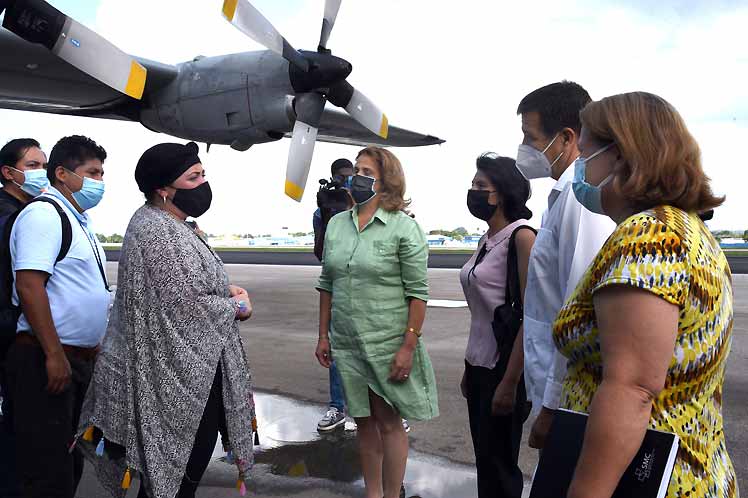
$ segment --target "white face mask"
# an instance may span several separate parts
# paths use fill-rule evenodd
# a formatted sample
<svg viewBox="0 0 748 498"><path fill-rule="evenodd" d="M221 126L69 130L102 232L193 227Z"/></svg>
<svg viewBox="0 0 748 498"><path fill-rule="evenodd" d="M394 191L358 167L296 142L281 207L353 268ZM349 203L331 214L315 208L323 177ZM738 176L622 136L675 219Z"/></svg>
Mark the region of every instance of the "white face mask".
<svg viewBox="0 0 748 498"><path fill-rule="evenodd" d="M523 144L519 145L516 161L516 166L526 179L546 178L551 176L552 167L562 156L563 152L550 164L545 153L560 135L556 134L546 148L542 152L531 146Z"/></svg>

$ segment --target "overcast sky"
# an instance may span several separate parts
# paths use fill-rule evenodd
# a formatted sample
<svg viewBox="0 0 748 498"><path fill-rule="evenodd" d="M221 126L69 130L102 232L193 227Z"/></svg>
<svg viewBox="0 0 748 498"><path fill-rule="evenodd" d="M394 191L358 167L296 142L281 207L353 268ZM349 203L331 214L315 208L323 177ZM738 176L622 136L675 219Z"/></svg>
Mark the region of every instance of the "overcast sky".
<svg viewBox="0 0 748 498"><path fill-rule="evenodd" d="M659 94L679 109L702 148L704 165L716 193L728 196L726 204L717 211L711 228L748 229L745 151L748 135L748 46L745 42L748 8L746 1L542 1L344 0L328 47L354 65L349 81L386 111L391 124L447 139L442 146L393 150L404 165L413 212L425 230L482 227L465 208L465 196L474 172L475 157L488 149L514 158L521 136L517 105L524 95L542 85L568 78L584 85L594 99L621 92L643 90ZM269 233L286 226L293 231L310 231L318 179L329 175L329 164L338 157L354 158L359 148L318 143L304 200L300 205L283 194L289 139L238 152L214 145L208 155L201 143L201 156L214 192L213 208L198 221L210 233ZM54 0L50 3L92 28L129 53L170 64L202 55L208 56L261 49L221 18L221 0ZM101 205L90 212L99 232L122 234L133 211L143 202L132 175L141 152L156 143L176 140L147 130L140 124L0 110L0 143L22 135L38 138L47 152L61 136L77 133L91 136L107 149L110 158L105 162L107 193ZM297 49L314 49L318 43L324 0L257 0L253 2ZM551 180L535 180L530 207L535 214L531 222L539 226Z"/></svg>

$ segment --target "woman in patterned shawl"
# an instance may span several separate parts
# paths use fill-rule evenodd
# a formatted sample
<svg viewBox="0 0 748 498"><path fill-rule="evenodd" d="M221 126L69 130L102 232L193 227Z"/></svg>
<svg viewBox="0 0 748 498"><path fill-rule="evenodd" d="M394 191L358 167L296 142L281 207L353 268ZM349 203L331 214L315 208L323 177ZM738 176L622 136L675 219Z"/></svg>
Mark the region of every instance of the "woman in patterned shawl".
<svg viewBox="0 0 748 498"><path fill-rule="evenodd" d="M553 328L556 345L569 361L562 397L562 407L589 413L582 451L567 498L609 498L639 448L648 427L678 435L679 448L667 494L668 498L731 498L738 495L735 473L726 449L722 412L722 392L733 321L733 298L730 268L720 247L698 215L721 204L725 198L715 198L701 164L699 147L676 110L659 96L638 92L609 97L590 104L581 113L580 158L575 166L574 190L578 200L589 210L610 216L618 225L559 314Z"/></svg>
<svg viewBox="0 0 748 498"><path fill-rule="evenodd" d="M252 461L252 439L254 412L250 373L237 322L251 316L251 305L246 290L230 285L221 260L186 221L186 217L199 217L209 208L212 196L195 144L160 144L143 153L134 176L148 202L134 213L126 232L119 265L118 286L110 324L81 416L79 444L96 468L100 479L113 496L124 497L131 478L141 477L140 498L192 498L214 450L219 429L225 426L240 475L240 488L244 486L244 475ZM100 457L93 451L103 434L104 450Z"/></svg>

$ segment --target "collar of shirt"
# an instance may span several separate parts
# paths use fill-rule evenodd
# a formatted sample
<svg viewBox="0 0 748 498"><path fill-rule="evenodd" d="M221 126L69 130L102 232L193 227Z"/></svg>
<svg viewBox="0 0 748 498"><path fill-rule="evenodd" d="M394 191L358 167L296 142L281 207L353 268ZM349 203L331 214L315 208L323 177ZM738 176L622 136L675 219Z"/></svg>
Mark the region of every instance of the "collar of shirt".
<svg viewBox="0 0 748 498"><path fill-rule="evenodd" d="M386 226L392 215L393 214L389 212L380 207L378 207L369 223L366 226L368 227L376 218ZM354 206L350 211L353 222L358 228L358 206Z"/></svg>
<svg viewBox="0 0 748 498"><path fill-rule="evenodd" d="M86 213L80 213L59 190L52 186L50 186L46 192L46 194L53 197L63 203L63 204L68 210L74 214L74 215L83 226L87 226L89 220Z"/></svg>
<svg viewBox="0 0 748 498"><path fill-rule="evenodd" d="M516 227L519 221L525 222L525 220L518 220L514 222L509 224L491 237L492 238L488 238L488 233L484 234L484 235L479 243L479 247L485 241L486 250L491 252L491 250L509 237L510 237L513 231Z"/></svg>
<svg viewBox="0 0 748 498"><path fill-rule="evenodd" d="M548 200L548 209L550 210L560 194L568 184L572 182L574 177L574 164L575 159L566 169L562 174L553 187L549 195Z"/></svg>

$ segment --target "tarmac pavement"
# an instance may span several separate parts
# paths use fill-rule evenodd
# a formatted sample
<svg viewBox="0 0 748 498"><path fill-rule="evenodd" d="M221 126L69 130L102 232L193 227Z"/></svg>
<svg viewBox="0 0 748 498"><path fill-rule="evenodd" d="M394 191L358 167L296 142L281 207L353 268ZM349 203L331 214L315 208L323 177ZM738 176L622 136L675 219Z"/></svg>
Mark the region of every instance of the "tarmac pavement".
<svg viewBox="0 0 748 498"><path fill-rule="evenodd" d="M356 461L355 445L350 435L341 435L338 441L320 440L314 434L317 417L324 413L328 399L328 375L313 356L317 337L318 296L314 287L320 268L300 266L226 265L233 283L248 289L254 308L254 316L241 326L256 388L261 394L258 398L258 411L264 403L270 411L260 418L260 434L263 445L250 489L250 495L308 498L347 496L363 496L360 480L342 479L332 471ZM459 391L469 319L468 308L428 308L423 337L435 368L441 416L431 422L411 422L410 443L415 456L409 466L405 488L423 492L423 498L459 498L478 495L469 491L474 461L465 402ZM728 364L724 395L725 430L729 452L736 470L740 487L748 491L748 409L748 276L736 275L734 279L735 293L735 319L732 350ZM237 497L234 468L216 459L206 473L198 497ZM431 299L456 301L463 300L457 270L430 269ZM94 476L87 470L77 496L81 498L105 497ZM537 461L536 452L527 447L528 420L520 462L527 480ZM284 423L299 441L283 442L284 436L279 430L280 418L271 411L289 402ZM450 496L439 492L442 473L455 490ZM314 470L314 463L321 459L328 462L326 470ZM110 263L108 269L113 281L116 276L116 264ZM337 445L347 454L335 457ZM135 485L127 497L134 498L138 489ZM422 483L433 480L429 487Z"/></svg>

